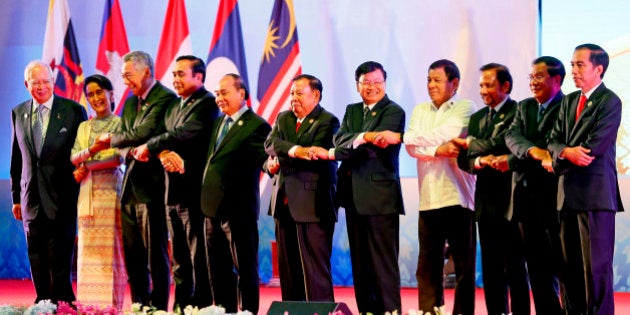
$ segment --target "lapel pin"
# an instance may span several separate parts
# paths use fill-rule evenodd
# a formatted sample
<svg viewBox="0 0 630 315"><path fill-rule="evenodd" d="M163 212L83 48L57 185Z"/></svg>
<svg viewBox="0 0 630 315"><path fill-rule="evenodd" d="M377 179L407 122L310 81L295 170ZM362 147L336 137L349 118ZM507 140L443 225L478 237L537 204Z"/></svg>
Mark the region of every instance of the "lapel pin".
<svg viewBox="0 0 630 315"><path fill-rule="evenodd" d="M500 114L499 118L502 119L506 116L504 114Z"/></svg>
<svg viewBox="0 0 630 315"><path fill-rule="evenodd" d="M373 117L376 116L377 113L376 112L372 112L372 114L371 114Z"/></svg>
<svg viewBox="0 0 630 315"><path fill-rule="evenodd" d="M587 107L588 105L589 107L592 105L592 101L590 101L587 103Z"/></svg>
<svg viewBox="0 0 630 315"><path fill-rule="evenodd" d="M309 122L311 125L314 121L315 120L311 118L309 121Z"/></svg>
<svg viewBox="0 0 630 315"><path fill-rule="evenodd" d="M25 113L24 115L24 119L28 119L28 114Z"/></svg>
<svg viewBox="0 0 630 315"><path fill-rule="evenodd" d="M58 113L57 112L57 116L56 116L58 120L61 119L61 115Z"/></svg>
<svg viewBox="0 0 630 315"><path fill-rule="evenodd" d="M243 124L242 120L239 120L238 123L239 126L242 126Z"/></svg>

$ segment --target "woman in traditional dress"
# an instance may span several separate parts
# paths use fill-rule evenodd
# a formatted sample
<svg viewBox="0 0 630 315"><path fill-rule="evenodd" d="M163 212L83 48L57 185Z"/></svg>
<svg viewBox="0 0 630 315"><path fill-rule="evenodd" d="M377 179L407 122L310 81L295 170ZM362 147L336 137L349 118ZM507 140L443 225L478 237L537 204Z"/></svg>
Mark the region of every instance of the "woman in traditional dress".
<svg viewBox="0 0 630 315"><path fill-rule="evenodd" d="M120 168L122 159L117 150L105 147L95 142L96 137L104 133L116 131L120 124L120 118L112 113L114 104L113 84L103 75L93 75L86 78L84 87L87 99L96 116L80 124L72 152L71 161L76 167L74 174L75 178L80 184L80 192L78 202L78 262L77 301L83 305L114 306L118 311L122 310L127 279L124 267L120 214L120 193L123 173Z"/></svg>

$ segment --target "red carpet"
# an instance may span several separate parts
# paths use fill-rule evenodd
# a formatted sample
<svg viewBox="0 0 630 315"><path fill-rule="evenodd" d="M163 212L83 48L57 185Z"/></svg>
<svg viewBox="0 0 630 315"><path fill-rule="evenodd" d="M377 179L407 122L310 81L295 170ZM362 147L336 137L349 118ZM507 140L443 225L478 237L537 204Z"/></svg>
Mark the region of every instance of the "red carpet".
<svg viewBox="0 0 630 315"><path fill-rule="evenodd" d="M30 280L0 280L0 305L10 304L13 305L27 305L33 303L35 296L33 287ZM335 297L337 301L346 303L353 313L358 314L357 307L354 298L354 291L352 287L335 287ZM280 289L261 286L261 297L260 314L266 314L269 307L273 301L280 299ZM407 314L409 310L417 310L417 289L402 289L402 294L403 314ZM615 298L616 314L630 314L630 293L616 293ZM478 289L476 296L476 315L486 315L483 293L483 289ZM449 288L446 292L446 299L447 311L451 312L453 297L453 290ZM128 310L130 303L129 294L127 293L125 310Z"/></svg>

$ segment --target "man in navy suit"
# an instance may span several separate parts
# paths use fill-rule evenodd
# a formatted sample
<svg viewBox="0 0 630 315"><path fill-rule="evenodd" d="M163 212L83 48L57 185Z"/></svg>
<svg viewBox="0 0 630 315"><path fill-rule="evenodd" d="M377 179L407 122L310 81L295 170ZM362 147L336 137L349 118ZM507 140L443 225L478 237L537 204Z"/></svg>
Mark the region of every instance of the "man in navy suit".
<svg viewBox="0 0 630 315"><path fill-rule="evenodd" d="M566 95L562 101L557 121L553 129L548 147L553 160L548 159L544 162L548 169L560 175L558 190L558 208L560 212L560 237L564 262L562 278L563 302L568 314L614 314L613 270L612 266L615 240L615 216L618 211L624 211L620 198L616 166L616 142L618 129L620 125L622 104L618 96L604 85L602 80L609 63L609 56L600 46L593 44L583 44L575 48L571 62L572 74L575 86L581 90Z"/></svg>
<svg viewBox="0 0 630 315"><path fill-rule="evenodd" d="M141 161L128 154L124 154L126 158L126 168L121 195L123 240L126 270L128 275L132 301L146 305L150 305L160 310L166 310L168 305L170 282L170 269L167 248L167 229L165 203L165 179L164 170L158 158L154 156L145 161ZM147 53L142 51L131 51L123 57L122 76L125 84L133 93L125 102L121 119L121 130L114 133L101 135L98 140L105 145L121 148L123 152L133 152L132 148L143 144L148 140L164 131L164 114L167 106L177 98L174 93L154 78L153 58Z"/></svg>
<svg viewBox="0 0 630 315"><path fill-rule="evenodd" d="M355 72L356 87L363 101L348 105L339 131L334 138L335 147L327 152L319 150L313 154L317 158L342 160L338 173L338 197L341 206L345 208L356 298L359 312L379 314L387 312L401 311L400 276L398 264L399 242L399 217L404 211L399 173L399 153L401 144L390 145L380 142L376 145L378 132L388 130L398 134L404 131L405 113L399 105L389 99L386 94L386 73L382 65L372 60L359 65Z"/></svg>
<svg viewBox="0 0 630 315"><path fill-rule="evenodd" d="M477 175L475 195L475 211L478 218L478 226L486 307L489 314L530 314L529 288L524 255L524 247L520 233L519 222L512 220L509 214L512 176L509 163L512 156L505 143L504 137L515 115L517 103L509 97L512 87L512 78L507 66L495 63L491 63L480 67L481 75L479 81L480 94L483 101L487 106L473 114L470 119L467 139L460 138L452 140L462 148L458 158L460 167L466 171Z"/></svg>
<svg viewBox="0 0 630 315"><path fill-rule="evenodd" d="M70 155L79 124L86 119L85 109L75 102L53 94L54 83L52 69L41 61L32 61L26 67L24 73L24 83L32 98L16 106L12 112L12 152L10 169L13 205L12 210L14 217L18 220L22 220L26 236L31 273L36 295L35 303L49 298L54 304L60 301L71 302L76 299L72 288L71 275L76 232L78 186L72 174L74 167L70 161Z"/></svg>
<svg viewBox="0 0 630 315"><path fill-rule="evenodd" d="M202 181L201 208L205 217L205 236L213 290L216 305L222 305L228 313L236 313L239 309L257 313L259 309L258 249L259 239L257 223L259 211L259 184L263 164L267 157L264 148L264 142L271 129L268 123L247 106L248 92L240 76L232 73L223 76L215 93L217 106L224 114L215 120L211 128L210 143Z"/></svg>
<svg viewBox="0 0 630 315"><path fill-rule="evenodd" d="M560 260L559 219L556 204L558 176L548 172L542 167L542 160L550 156L547 146L551 131L557 119L561 101L564 95L560 89L565 75L564 65L557 58L543 55L532 62L529 84L533 97L521 101L518 106L515 117L505 137L506 144L514 156L513 165L511 208L513 220L521 222L522 226L527 264L533 298L537 314L562 314L562 308L560 304L558 276Z"/></svg>
<svg viewBox="0 0 630 315"><path fill-rule="evenodd" d="M279 173L272 194L270 213L275 219L276 238L278 245L279 271L282 296L283 301L334 301L330 259L331 258L334 227L337 217L337 207L335 203L337 162L325 160L311 160L310 148L319 147L327 150L333 147L333 136L339 128L339 120L319 104L323 89L321 81L312 75L303 74L295 77L291 89L291 110L280 113L272 130L265 142L266 151L269 155L277 157L280 166L275 168Z"/></svg>

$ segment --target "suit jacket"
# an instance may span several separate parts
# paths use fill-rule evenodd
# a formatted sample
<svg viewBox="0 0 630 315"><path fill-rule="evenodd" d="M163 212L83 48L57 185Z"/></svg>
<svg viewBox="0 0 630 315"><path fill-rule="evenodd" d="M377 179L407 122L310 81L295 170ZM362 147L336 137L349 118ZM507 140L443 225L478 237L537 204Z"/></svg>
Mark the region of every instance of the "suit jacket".
<svg viewBox="0 0 630 315"><path fill-rule="evenodd" d="M138 104L138 96L130 96L125 102L121 119L121 131L112 134L111 147L125 148L134 147L145 143L154 136L161 134L164 130L164 114L167 107L177 96L157 80L143 104ZM133 204L137 203L144 204L160 202L164 203L164 170L160 161L153 155L148 162L140 162L132 158L126 157L126 169L123 181L121 204Z"/></svg>
<svg viewBox="0 0 630 315"><path fill-rule="evenodd" d="M87 118L85 108L73 101L58 96L54 96L50 114L50 118L40 156L37 157L32 134L32 100L26 101L16 106L12 111L12 151L10 172L11 176L12 198L14 204L21 204L22 217L25 223L35 219L41 208L49 219L64 218L75 219L77 214L78 183L74 179L73 174L74 166L69 160L79 124Z"/></svg>
<svg viewBox="0 0 630 315"><path fill-rule="evenodd" d="M529 98L521 101L517 107L515 117L505 137L506 144L514 156L512 167L513 171L512 178L512 197L510 203L510 210L513 214L515 219L519 220L526 215L533 215L547 210L551 207L555 208L556 201L558 176L545 170L542 166L541 162L528 157L528 150L533 147L546 149L548 144L551 131L557 119L561 101L564 95L560 90L549 103L539 122L538 120L539 105L537 99ZM526 199L539 205L529 209L524 208Z"/></svg>
<svg viewBox="0 0 630 315"><path fill-rule="evenodd" d="M215 150L216 142L224 115L217 118L213 124L207 160L204 171L201 198L202 211L207 217L225 219L237 219L242 216L257 218L259 211L259 184L262 166L267 157L264 148L264 142L271 129L270 125L262 118L249 109L242 114L237 121L233 122L230 130Z"/></svg>
<svg viewBox="0 0 630 315"><path fill-rule="evenodd" d="M470 119L468 135L474 137L470 142L468 150L461 150L458 159L458 164L463 170L477 175L475 194L475 211L478 218L486 216L503 216L507 218L511 193L511 172L500 172L488 166L480 169L474 169L475 158L492 154L496 156L507 154L511 154L505 143L504 137L516 113L516 102L508 98L499 111L489 123L486 122L490 107L485 107L473 114ZM510 155L508 159L514 159Z"/></svg>
<svg viewBox="0 0 630 315"><path fill-rule="evenodd" d="M147 141L147 146L152 156L156 156L164 150L176 151L185 162L185 174L168 173L167 204L172 205L178 204L193 205L199 209L199 196L201 188L201 180L208 150L208 139L211 129L211 125L218 116L219 112L214 96L202 86L188 98L181 108L181 97L174 100L166 109L164 121L165 125L165 131Z"/></svg>
<svg viewBox="0 0 630 315"><path fill-rule="evenodd" d="M405 117L404 110L385 95L373 108L367 116L363 124L363 102L348 105L339 132L334 136L335 152L335 159L343 161L338 171L338 199L341 206L346 207L349 200L353 200L358 213L364 215L404 214L404 209L402 197L399 173L399 158L400 144L392 145L382 148L366 143L353 149L353 142L356 137L363 132L388 130L401 133L404 131Z"/></svg>
<svg viewBox="0 0 630 315"><path fill-rule="evenodd" d="M600 210L623 211L623 206L621 202L617 178L616 161L616 142L618 129L620 125L622 103L618 96L602 83L591 95L587 102L579 120L575 121L576 108L581 92L577 91L566 95L561 104L557 121L552 131L548 148L554 158L553 167L555 172L561 175L558 190L558 209L566 208L576 210ZM589 155L596 158L587 167L578 167L565 159L559 159L559 155L566 147L582 146L591 150Z"/></svg>
<svg viewBox="0 0 630 315"><path fill-rule="evenodd" d="M289 157L288 152L294 146L318 146L328 149L333 147L332 138L339 128L339 120L332 114L318 104L304 119L297 133L295 132L297 118L291 110L280 113L272 130L265 142L265 149L267 154L278 157L280 165L280 170L276 185L273 188L270 209L271 216L275 213L276 206L281 206L285 195L287 199L290 213L295 222L318 222L322 220L336 220L337 210L335 203L337 162L324 160L310 161Z"/></svg>

